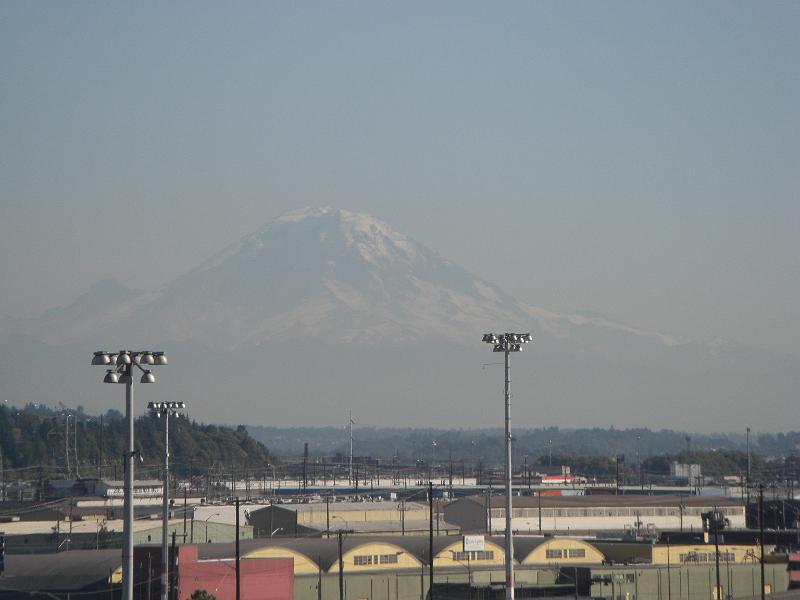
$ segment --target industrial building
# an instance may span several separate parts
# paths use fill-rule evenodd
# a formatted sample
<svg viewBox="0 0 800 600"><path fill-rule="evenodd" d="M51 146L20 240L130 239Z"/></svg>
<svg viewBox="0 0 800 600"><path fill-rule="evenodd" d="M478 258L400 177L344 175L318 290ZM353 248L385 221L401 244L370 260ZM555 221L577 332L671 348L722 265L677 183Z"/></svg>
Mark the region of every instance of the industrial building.
<svg viewBox="0 0 800 600"><path fill-rule="evenodd" d="M249 511L247 517L255 532L255 537L313 535L344 528L355 534L382 535L427 535L430 526L428 505L414 502L387 501L383 502L326 502L274 504ZM459 534L459 528L442 520L437 512L434 516L433 528L437 535Z"/></svg>
<svg viewBox="0 0 800 600"><path fill-rule="evenodd" d="M49 521L18 521L5 523L1 526L5 536L5 548L6 554L57 552L61 550L96 549L122 546L123 520L93 519ZM168 523L168 534L171 538L174 531L178 543L228 542L236 539L236 529L235 525L210 521L203 522L188 518L186 519L171 519ZM133 544L160 543L162 532L161 519L138 519L133 522ZM253 528L246 525L239 525L239 539L251 539L253 535Z"/></svg>
<svg viewBox="0 0 800 600"><path fill-rule="evenodd" d="M298 600L338 599L341 583L345 599L412 600L429 596L429 539L418 536L362 536L343 534L340 543L338 534L328 537L244 540L240 544L243 600L254 600L292 597ZM652 600L667 598L712 598L716 580L713 544L671 545L592 540L564 537L520 536L515 538L514 558L518 596L591 594L594 598L622 598ZM63 592L72 580L71 598L76 599L116 596L121 568L119 550L65 552L39 557L19 555L8 556L5 575L0 580L0 598L9 598L22 591ZM432 538L435 597L494 597L501 592L504 579L503 537L481 537L480 549L465 549L465 539L460 536L440 536ZM177 546L174 575L180 600L186 600L195 589L206 589L222 600L233 598L234 543ZM760 572L756 545L738 547L721 545L720 587L734 598L752 597L758 590ZM137 598L159 597L160 547L154 544L136 547L135 560ZM784 556L768 556L764 577L769 591L787 590L793 577L790 564ZM268 596L267 586L276 595Z"/></svg>
<svg viewBox="0 0 800 600"><path fill-rule="evenodd" d="M657 495L587 495L559 496L538 495L513 497L513 530L522 533L569 533L585 535L608 531L653 532L664 529L701 531L703 526L701 514L717 509L724 514L729 527L745 527L745 506L740 500L725 497ZM461 527L463 532L499 532L505 530L505 518L504 497L498 496L476 495L458 499L445 505L443 509L445 521Z"/></svg>

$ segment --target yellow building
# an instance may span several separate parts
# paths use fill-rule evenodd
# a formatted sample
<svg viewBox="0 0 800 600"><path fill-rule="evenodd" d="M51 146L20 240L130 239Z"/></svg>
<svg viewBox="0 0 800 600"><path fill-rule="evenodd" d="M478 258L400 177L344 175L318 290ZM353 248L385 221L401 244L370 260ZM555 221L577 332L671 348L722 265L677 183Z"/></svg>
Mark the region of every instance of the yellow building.
<svg viewBox="0 0 800 600"><path fill-rule="evenodd" d="M574 538L534 538L518 537L514 540L517 563L525 565L576 565L601 564L604 560L604 554L595 546L585 541Z"/></svg>
<svg viewBox="0 0 800 600"><path fill-rule="evenodd" d="M429 539L421 536L386 536L370 537L344 534L342 540L342 564L345 573L388 571L420 570L429 564ZM282 538L247 540L241 542L243 558L293 558L296 575L339 572L339 551L337 534L328 538ZM545 565L552 566L601 564L605 557L596 547L586 541L568 538L515 537L515 563L521 565ZM435 536L433 540L434 569L450 570L455 569L477 570L502 568L505 563L504 541L502 537L485 537L479 548L465 549L463 536ZM201 545L201 557L208 559L230 557L231 544Z"/></svg>
<svg viewBox="0 0 800 600"><path fill-rule="evenodd" d="M674 545L658 544L652 546L651 563L660 565L676 564L697 565L715 563L715 544L686 544ZM720 564L752 564L760 561L760 547L756 544L749 545L739 544L719 544Z"/></svg>

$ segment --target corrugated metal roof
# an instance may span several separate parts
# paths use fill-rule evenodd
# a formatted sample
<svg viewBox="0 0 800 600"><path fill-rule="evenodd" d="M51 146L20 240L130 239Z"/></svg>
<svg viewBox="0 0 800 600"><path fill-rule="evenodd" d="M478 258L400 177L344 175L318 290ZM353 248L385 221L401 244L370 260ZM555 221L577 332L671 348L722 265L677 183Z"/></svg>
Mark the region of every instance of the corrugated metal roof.
<svg viewBox="0 0 800 600"><path fill-rule="evenodd" d="M338 536L333 531L330 538L278 538L246 540L240 542L240 552L243 556L262 548L286 548L304 555L327 571L338 559ZM395 545L427 565L429 539L424 536L401 536L393 535L379 536L345 535L342 540L343 554L358 547L376 543L383 543ZM235 543L227 544L207 544L198 546L198 555L201 560L229 559L235 556ZM452 543L461 541L462 536L435 536L433 542L435 555ZM502 547L502 538L491 538L494 542Z"/></svg>
<svg viewBox="0 0 800 600"><path fill-rule="evenodd" d="M55 590L71 590L82 589L96 584L107 583L110 573L121 567L121 549L110 549L106 550L75 550L53 554L28 555L20 554L5 555L5 571L0 581L0 590L6 591Z"/></svg>

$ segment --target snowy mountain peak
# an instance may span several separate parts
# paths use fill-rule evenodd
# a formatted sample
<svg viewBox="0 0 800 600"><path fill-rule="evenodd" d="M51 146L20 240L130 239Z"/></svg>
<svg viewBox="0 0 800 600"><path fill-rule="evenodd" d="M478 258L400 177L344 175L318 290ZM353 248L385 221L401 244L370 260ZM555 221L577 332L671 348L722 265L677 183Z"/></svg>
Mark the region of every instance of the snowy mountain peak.
<svg viewBox="0 0 800 600"><path fill-rule="evenodd" d="M614 335L650 338L669 346L675 341L655 333L639 331L603 318L557 313L522 303L372 216L331 207L309 207L282 214L155 293L128 293L112 304L114 310L81 310L87 299L80 299L73 308L62 310L46 321L25 323L16 328L51 343L75 342L88 335L97 339L139 340L143 343L167 341L189 341L232 348L278 343L299 335L343 342L368 339L371 344L432 339L456 341L469 346L486 331L522 330L561 340L593 330L592 340Z"/></svg>
<svg viewBox="0 0 800 600"><path fill-rule="evenodd" d="M311 259L331 265L342 258L343 254L355 253L363 262L374 265L396 262L407 264L420 261L441 260L435 253L423 247L380 220L371 216L331 207L308 207L285 213L221 251L190 273L189 277L218 268L230 260L292 261L299 266L307 265Z"/></svg>
<svg viewBox="0 0 800 600"><path fill-rule="evenodd" d="M383 260L403 259L414 260L421 255L417 244L382 221L369 215L331 207L307 207L283 214L249 237L252 243L263 249L262 237L282 228L295 230L303 229L314 234L314 239L305 241L323 244L339 239L347 248L354 247L364 260L373 263Z"/></svg>

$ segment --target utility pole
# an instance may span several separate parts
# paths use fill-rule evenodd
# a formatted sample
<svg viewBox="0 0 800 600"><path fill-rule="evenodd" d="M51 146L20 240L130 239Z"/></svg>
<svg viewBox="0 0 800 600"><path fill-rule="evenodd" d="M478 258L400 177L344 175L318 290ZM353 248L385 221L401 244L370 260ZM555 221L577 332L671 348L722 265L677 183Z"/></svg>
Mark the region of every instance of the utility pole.
<svg viewBox="0 0 800 600"><path fill-rule="evenodd" d="M449 492L451 500L453 496L453 467L452 452L452 448L449 448Z"/></svg>
<svg viewBox="0 0 800 600"><path fill-rule="evenodd" d="M719 552L719 542L718 533L720 524L721 516L718 512L716 506L713 511L711 520L714 527L715 560L716 578L716 588L717 592L716 597L718 600L722 600L722 597L720 585L720 575Z"/></svg>
<svg viewBox="0 0 800 600"><path fill-rule="evenodd" d="M71 473L69 451L69 419L71 415L68 413L65 417L65 461L67 474L67 478L69 478Z"/></svg>
<svg viewBox="0 0 800 600"><path fill-rule="evenodd" d="M168 597L174 597L176 591L177 585L177 581L175 577L177 562L176 535L177 533L174 529L172 532L172 556L171 573L170 582L169 582L171 594L168 594Z"/></svg>
<svg viewBox="0 0 800 600"><path fill-rule="evenodd" d="M330 494L326 494L325 498L326 508L326 536L329 540L330 536Z"/></svg>
<svg viewBox="0 0 800 600"><path fill-rule="evenodd" d="M748 425L746 429L746 456L747 460L746 467L746 489L747 499L745 519L745 526L747 526L747 518L750 514L750 496L751 474L750 442L750 433L751 429Z"/></svg>
<svg viewBox="0 0 800 600"><path fill-rule="evenodd" d="M342 540L342 529L339 529L337 533L338 533L338 549L339 571L339 600L344 600L344 586L343 563Z"/></svg>
<svg viewBox="0 0 800 600"><path fill-rule="evenodd" d="M642 469L640 451L640 445L641 435L637 433L636 440L636 460L640 483L640 487L643 491L643 484Z"/></svg>
<svg viewBox="0 0 800 600"><path fill-rule="evenodd" d="M668 600L671 600L671 573L670 569L671 565L670 552L671 552L670 543L670 539L668 535L666 539L667 543L667 559L668 591Z"/></svg>
<svg viewBox="0 0 800 600"><path fill-rule="evenodd" d="M751 428L748 426L746 429L746 448L747 468L746 473L748 486L750 482L751 473L750 442L750 434Z"/></svg>
<svg viewBox="0 0 800 600"><path fill-rule="evenodd" d="M78 417L76 413L75 417L73 431L74 445L75 467L76 479L80 479L79 467L78 454L78 434L77 430L78 426Z"/></svg>
<svg viewBox="0 0 800 600"><path fill-rule="evenodd" d="M538 506L538 532L540 536L542 533L542 506L541 499L542 491L540 488L537 492Z"/></svg>
<svg viewBox="0 0 800 600"><path fill-rule="evenodd" d="M103 476L104 454L104 432L103 415L101 412L99 419L99 464L98 475L101 480Z"/></svg>
<svg viewBox="0 0 800 600"><path fill-rule="evenodd" d="M307 489L308 475L307 477L308 457L308 442L304 442L304 450L302 468L302 488L304 494Z"/></svg>

